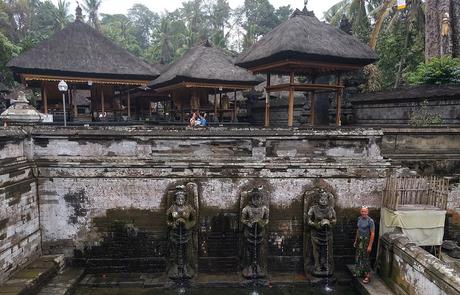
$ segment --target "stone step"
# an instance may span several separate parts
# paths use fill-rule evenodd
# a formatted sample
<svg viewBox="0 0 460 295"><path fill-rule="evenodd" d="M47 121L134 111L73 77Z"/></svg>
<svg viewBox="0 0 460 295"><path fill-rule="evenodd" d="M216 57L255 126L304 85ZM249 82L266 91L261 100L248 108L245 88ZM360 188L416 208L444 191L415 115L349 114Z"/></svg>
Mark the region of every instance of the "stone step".
<svg viewBox="0 0 460 295"><path fill-rule="evenodd" d="M17 272L7 281L0 287L0 295L13 295L36 294L40 289L43 286L51 280L57 273L62 266L64 261L62 255L51 255L49 256L43 256L35 260L22 270Z"/></svg>
<svg viewBox="0 0 460 295"><path fill-rule="evenodd" d="M49 294L58 295L67 295L71 293L78 284L83 277L84 273L84 268L67 268L55 277L47 284L41 289L38 295L51 295Z"/></svg>

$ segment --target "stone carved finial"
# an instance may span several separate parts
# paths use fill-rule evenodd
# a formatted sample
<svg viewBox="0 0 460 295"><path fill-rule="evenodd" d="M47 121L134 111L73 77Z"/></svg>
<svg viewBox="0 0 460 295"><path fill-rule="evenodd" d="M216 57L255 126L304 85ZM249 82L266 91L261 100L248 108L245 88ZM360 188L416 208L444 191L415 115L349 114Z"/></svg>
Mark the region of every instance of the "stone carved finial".
<svg viewBox="0 0 460 295"><path fill-rule="evenodd" d="M341 18L339 26L340 30L341 30L346 33L350 35L352 35L352 25L348 18L344 13Z"/></svg>
<svg viewBox="0 0 460 295"><path fill-rule="evenodd" d="M77 0L76 16L75 22L76 21L82 22L83 21L82 8L80 6L78 1Z"/></svg>
<svg viewBox="0 0 460 295"><path fill-rule="evenodd" d="M5 126L9 124L14 124L25 125L37 123L41 122L43 119L42 115L32 106L31 106L26 98L25 94L22 90L17 93L17 99L11 99L11 106L0 115L0 119L3 121Z"/></svg>

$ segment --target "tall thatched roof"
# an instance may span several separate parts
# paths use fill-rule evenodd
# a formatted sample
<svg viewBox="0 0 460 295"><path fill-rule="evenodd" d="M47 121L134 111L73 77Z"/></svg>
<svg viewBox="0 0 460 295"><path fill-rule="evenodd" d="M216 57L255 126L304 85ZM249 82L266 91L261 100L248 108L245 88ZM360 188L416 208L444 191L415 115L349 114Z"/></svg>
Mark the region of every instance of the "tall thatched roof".
<svg viewBox="0 0 460 295"><path fill-rule="evenodd" d="M112 41L94 29L77 18L77 20L33 48L12 59L7 66L17 73L38 74L45 75L60 76L106 78L113 78L131 80L151 80L159 76L159 72L156 68L141 60L116 44Z"/></svg>
<svg viewBox="0 0 460 295"><path fill-rule="evenodd" d="M233 58L228 55L222 50L214 47L207 41L199 44L192 48L180 59L171 65L155 80L148 85L154 88L158 88L183 82L202 82L220 84L230 84L257 85L262 81L250 73L245 69L234 65Z"/></svg>
<svg viewBox="0 0 460 295"><path fill-rule="evenodd" d="M323 22L319 21L316 17L312 16L304 9L304 12L297 10L289 19L278 26L268 33L239 56L236 61L237 65L247 68L251 68L288 59L293 60L301 60L327 62L338 64L342 64L365 65L371 63L378 58L372 49L358 40L357 38L347 34L341 30Z"/></svg>

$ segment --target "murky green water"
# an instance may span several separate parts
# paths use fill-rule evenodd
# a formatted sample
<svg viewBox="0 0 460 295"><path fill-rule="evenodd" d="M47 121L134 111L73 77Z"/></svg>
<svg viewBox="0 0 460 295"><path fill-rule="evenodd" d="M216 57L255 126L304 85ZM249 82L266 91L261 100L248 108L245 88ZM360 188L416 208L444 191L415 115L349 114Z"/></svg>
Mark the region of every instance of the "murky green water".
<svg viewBox="0 0 460 295"><path fill-rule="evenodd" d="M335 286L333 291L329 292L323 289L310 287L281 287L265 288L256 290L248 288L194 288L186 290L183 293L178 290L172 290L140 288L92 288L80 287L73 295L153 295L323 295L330 294L351 295L355 295L359 294L353 288L346 286Z"/></svg>

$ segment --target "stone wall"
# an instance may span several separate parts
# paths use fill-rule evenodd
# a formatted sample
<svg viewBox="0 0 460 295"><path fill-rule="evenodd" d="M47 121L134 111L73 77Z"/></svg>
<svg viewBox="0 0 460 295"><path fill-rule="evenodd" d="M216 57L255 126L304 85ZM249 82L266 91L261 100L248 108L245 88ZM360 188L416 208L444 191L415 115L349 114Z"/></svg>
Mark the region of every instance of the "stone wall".
<svg viewBox="0 0 460 295"><path fill-rule="evenodd" d="M408 125L413 114L420 114L424 113L433 118L438 116L442 121L442 125L458 125L460 122L460 86L456 85L444 85L440 86L434 85L427 85L402 88L373 93L367 93L355 95L351 99L353 118L353 124L361 126L377 126L381 127L394 125Z"/></svg>
<svg viewBox="0 0 460 295"><path fill-rule="evenodd" d="M43 248L46 253L67 253L97 272L105 269L165 271L166 242L165 214L167 207L167 191L179 184L195 182L199 189L198 264L201 272L225 272L238 270L238 247L241 237L239 221L241 193L255 186L262 186L270 201L270 221L268 231L268 263L270 271L302 270L303 236L303 194L319 182L330 187L337 196L338 225L335 229L335 246L338 260L351 262L353 258L352 240L359 208L363 203L378 209L385 175L390 167L380 154L381 131L370 129L277 130L251 129L169 130L112 128L102 129L61 129L36 128L32 131L34 160L38 168L38 191L40 203ZM374 210L373 217L378 218L378 211Z"/></svg>
<svg viewBox="0 0 460 295"><path fill-rule="evenodd" d="M36 181L33 174L33 168L27 158L25 151L29 146L24 132L18 129L14 130L6 130L4 129L0 131L0 283L7 279L13 272L22 267L39 255L41 250L40 245L39 217L38 202L36 191Z"/></svg>
<svg viewBox="0 0 460 295"><path fill-rule="evenodd" d="M414 245L401 233L387 233L381 239L380 244L379 267L378 271L381 277L393 290L396 294L402 294L433 295L431 294L449 295L460 294L460 277L458 272L434 256L430 254L421 248Z"/></svg>

